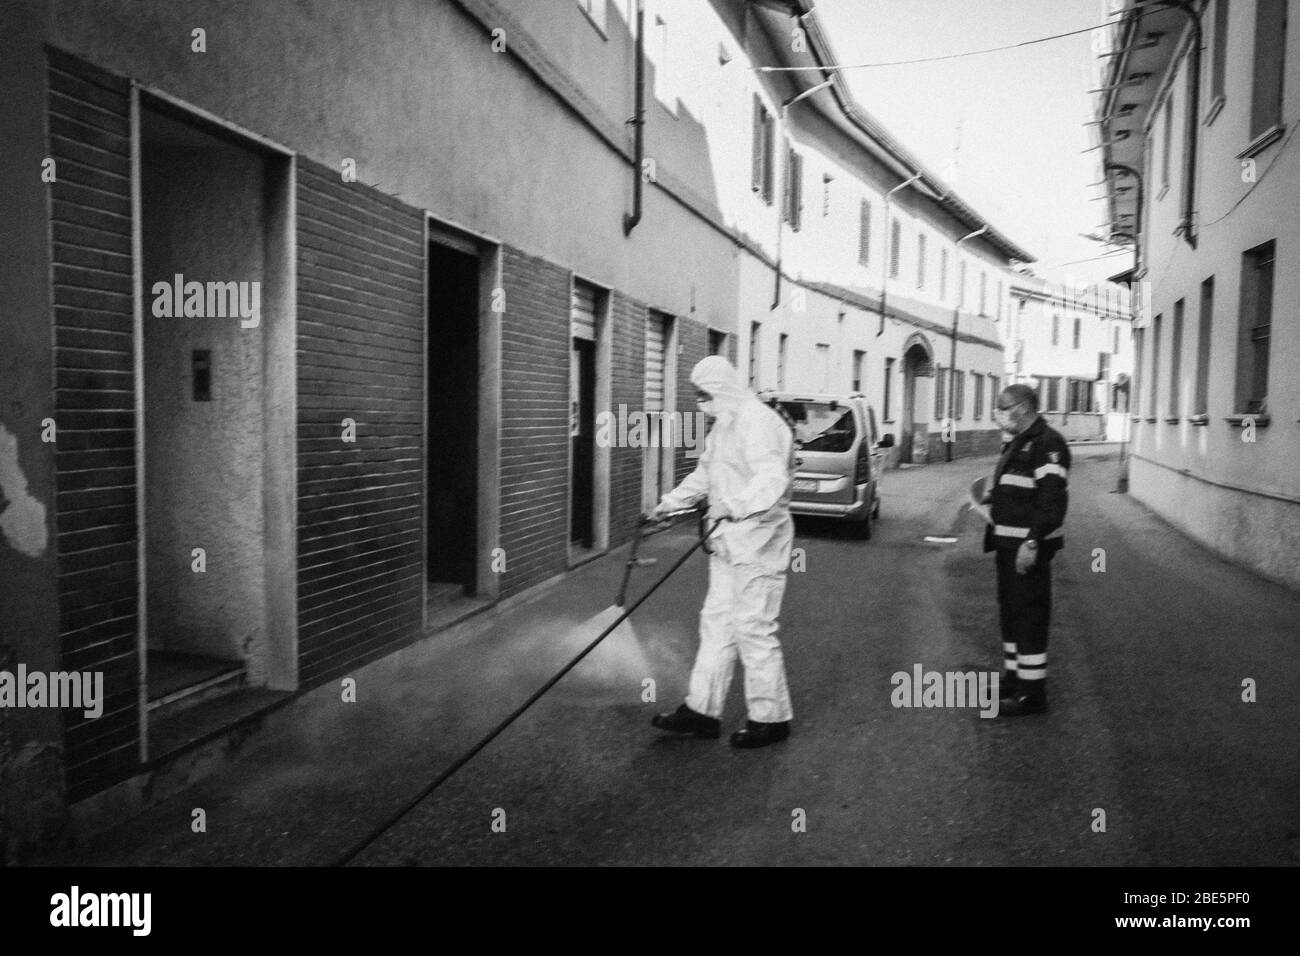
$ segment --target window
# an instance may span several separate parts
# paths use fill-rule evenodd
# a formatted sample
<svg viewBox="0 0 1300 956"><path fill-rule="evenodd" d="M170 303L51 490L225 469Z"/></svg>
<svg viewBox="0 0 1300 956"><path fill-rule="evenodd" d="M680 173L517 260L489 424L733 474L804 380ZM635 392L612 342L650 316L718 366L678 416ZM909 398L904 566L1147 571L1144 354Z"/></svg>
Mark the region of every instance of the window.
<svg viewBox="0 0 1300 956"><path fill-rule="evenodd" d="M1158 415L1159 403L1159 395L1158 390L1160 370L1161 334L1163 319L1162 315L1157 315L1153 321L1152 332L1152 361L1150 399L1148 417L1153 418Z"/></svg>
<svg viewBox="0 0 1300 956"><path fill-rule="evenodd" d="M1180 416L1181 355L1182 349L1185 299L1180 299L1175 302L1171 333L1170 361L1171 361L1168 414L1172 417Z"/></svg>
<svg viewBox="0 0 1300 956"><path fill-rule="evenodd" d="M815 363L814 374L817 382L816 387L819 392L826 393L831 392L830 357L830 345L826 343L816 343L815 348Z"/></svg>
<svg viewBox="0 0 1300 956"><path fill-rule="evenodd" d="M1211 99L1218 99L1224 96L1228 14L1228 0L1215 0L1214 7L1211 67Z"/></svg>
<svg viewBox="0 0 1300 956"><path fill-rule="evenodd" d="M996 375L989 375L989 400L991 409L998 401L1000 396L1000 377Z"/></svg>
<svg viewBox="0 0 1300 956"><path fill-rule="evenodd" d="M1237 363L1236 408L1237 413L1258 414L1267 411L1268 371L1271 329L1275 243L1271 241L1243 254L1242 283Z"/></svg>
<svg viewBox="0 0 1300 956"><path fill-rule="evenodd" d="M945 401L945 369L940 365L936 364L934 368L934 396L935 400L934 411L934 420L941 421L948 416Z"/></svg>
<svg viewBox="0 0 1300 956"><path fill-rule="evenodd" d="M984 407L984 375L980 373L972 373L973 391L973 415L974 419L978 420L982 418Z"/></svg>
<svg viewBox="0 0 1300 956"><path fill-rule="evenodd" d="M1256 0L1255 42L1252 87L1250 136L1254 140L1281 124L1287 15L1287 0Z"/></svg>
<svg viewBox="0 0 1300 956"><path fill-rule="evenodd" d="M1003 314L1003 282L1000 278L997 285L997 296L994 305L994 314L995 320L1000 321Z"/></svg>
<svg viewBox="0 0 1300 956"><path fill-rule="evenodd" d="M828 173L823 173L823 204L822 211L823 217L828 217L830 210L830 184L834 178Z"/></svg>
<svg viewBox="0 0 1300 956"><path fill-rule="evenodd" d="M777 390L784 390L786 386L786 369L788 353L788 335L783 333L779 335L778 344L777 371Z"/></svg>
<svg viewBox="0 0 1300 956"><path fill-rule="evenodd" d="M1213 321L1214 287L1214 277L1210 277L1202 282L1201 289L1199 323L1197 339L1197 358L1195 391L1193 413L1199 415L1208 415L1208 391Z"/></svg>
<svg viewBox="0 0 1300 956"><path fill-rule="evenodd" d="M799 231L801 226L802 196L802 157L791 148L787 147L786 154L786 181L783 199L783 218L790 224L793 231Z"/></svg>
<svg viewBox="0 0 1300 956"><path fill-rule="evenodd" d="M883 407L883 417L886 422L892 421L891 408L892 375L895 361L893 358L886 358L884 365L884 384Z"/></svg>
<svg viewBox="0 0 1300 956"><path fill-rule="evenodd" d="M917 266L917 285L919 289L924 289L925 285L926 251L926 236L918 231L917 252L918 259Z"/></svg>
<svg viewBox="0 0 1300 956"><path fill-rule="evenodd" d="M1163 128L1163 136L1161 152L1161 187L1168 187L1169 183L1170 160L1172 139L1172 122L1174 103L1172 93L1167 99L1165 105Z"/></svg>
<svg viewBox="0 0 1300 956"><path fill-rule="evenodd" d="M678 107L678 96L675 82L680 72L669 60L675 50L670 43L667 22L661 14L656 14L654 18L654 30L658 37L657 45L659 53L658 62L653 64L654 70L655 94L670 112L676 114ZM600 4L604 0L593 0L594 3Z"/></svg>
<svg viewBox="0 0 1300 956"><path fill-rule="evenodd" d="M757 322L751 323L749 345L748 374L748 384L751 389L757 389L759 381L758 377L759 369L759 336L761 325Z"/></svg>
<svg viewBox="0 0 1300 956"><path fill-rule="evenodd" d="M774 125L772 116L767 110L759 97L755 94L754 99L752 156L752 178L751 187L753 191L760 194L763 201L770 206L773 200L773 177Z"/></svg>
<svg viewBox="0 0 1300 956"><path fill-rule="evenodd" d="M865 356L865 352L860 350L854 350L852 362L852 383L851 390L856 393L862 392L864 388L863 371Z"/></svg>
<svg viewBox="0 0 1300 956"><path fill-rule="evenodd" d="M860 204L859 241L858 260L861 265L867 265L869 261L871 218L871 204L867 199L863 199Z"/></svg>
<svg viewBox="0 0 1300 956"><path fill-rule="evenodd" d="M1113 329L1113 344L1112 353L1117 356L1120 354L1121 342L1121 328L1117 323Z"/></svg>
<svg viewBox="0 0 1300 956"><path fill-rule="evenodd" d="M893 219L891 223L889 258L889 274L891 278L897 277L899 273L901 236L901 225L898 219Z"/></svg>
<svg viewBox="0 0 1300 956"><path fill-rule="evenodd" d="M1143 365L1145 329L1136 329L1133 334L1135 351L1134 358L1134 372L1135 378L1141 378ZM1142 393L1140 389L1133 389L1132 394L1132 413L1135 417L1140 415L1142 407Z"/></svg>
<svg viewBox="0 0 1300 956"><path fill-rule="evenodd" d="M709 329L708 332L708 347L710 355L723 355L725 352L727 336L725 332Z"/></svg>
<svg viewBox="0 0 1300 956"><path fill-rule="evenodd" d="M1054 313L1052 316L1051 335L1051 345L1055 347L1059 345L1060 320L1060 316Z"/></svg>
<svg viewBox="0 0 1300 956"><path fill-rule="evenodd" d="M1043 400L1043 411L1060 411L1060 385L1061 379L1057 377L1041 377L1040 382L1040 394Z"/></svg>
<svg viewBox="0 0 1300 956"><path fill-rule="evenodd" d="M959 263L958 291L957 300L958 307L965 307L965 298L967 274L967 266L965 260Z"/></svg>
<svg viewBox="0 0 1300 956"><path fill-rule="evenodd" d="M952 390L953 418L961 421L964 407L964 393L965 373L955 368L951 371L950 380L950 386Z"/></svg>
<svg viewBox="0 0 1300 956"><path fill-rule="evenodd" d="M941 301L946 300L947 292L948 266L948 251L945 249L941 249L940 256L939 291L939 297Z"/></svg>
<svg viewBox="0 0 1300 956"><path fill-rule="evenodd" d="M987 315L986 301L987 283L987 273L981 269L979 280L979 315L983 316Z"/></svg>
<svg viewBox="0 0 1300 956"><path fill-rule="evenodd" d="M1092 395L1092 383L1082 379L1067 379L1066 411L1072 412L1091 413L1093 409Z"/></svg>
<svg viewBox="0 0 1300 956"><path fill-rule="evenodd" d="M1073 323L1072 346L1073 350L1079 350L1081 343L1081 318L1076 316Z"/></svg>

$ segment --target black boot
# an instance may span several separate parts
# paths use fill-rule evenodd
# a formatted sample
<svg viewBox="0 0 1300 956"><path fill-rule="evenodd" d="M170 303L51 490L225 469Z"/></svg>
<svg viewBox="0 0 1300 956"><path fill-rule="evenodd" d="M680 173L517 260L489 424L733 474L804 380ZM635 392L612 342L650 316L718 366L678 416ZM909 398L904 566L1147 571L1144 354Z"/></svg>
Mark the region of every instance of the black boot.
<svg viewBox="0 0 1300 956"><path fill-rule="evenodd" d="M730 737L730 744L734 747L745 749L751 749L761 747L784 740L789 736L790 728L790 721L767 723L747 720L745 728L737 731Z"/></svg>
<svg viewBox="0 0 1300 956"><path fill-rule="evenodd" d="M660 729L680 734L693 734L696 738L717 739L720 735L720 720L696 712L682 703L674 712L655 715L652 719L652 725Z"/></svg>
<svg viewBox="0 0 1300 956"><path fill-rule="evenodd" d="M1049 710L1045 690L1045 681L1041 680L1026 681L1020 680L1013 696L1001 698L999 708L999 716L1013 717L1045 713Z"/></svg>

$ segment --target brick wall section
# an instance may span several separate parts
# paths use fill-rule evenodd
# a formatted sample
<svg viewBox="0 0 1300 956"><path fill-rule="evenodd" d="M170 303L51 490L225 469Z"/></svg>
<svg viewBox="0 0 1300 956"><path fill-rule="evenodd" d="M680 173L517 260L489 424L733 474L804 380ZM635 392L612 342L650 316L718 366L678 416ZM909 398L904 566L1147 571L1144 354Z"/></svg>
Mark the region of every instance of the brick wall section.
<svg viewBox="0 0 1300 956"><path fill-rule="evenodd" d="M698 443L696 451L702 452L703 434L697 434L693 424L687 420L697 412L694 387L689 378L695 365L708 355L708 331L706 326L687 318L679 318L677 322L678 346L676 383L677 389L677 410L681 413L684 428L690 428ZM686 448L678 447L674 454L674 468L676 481L680 481L695 468L698 458L686 458Z"/></svg>
<svg viewBox="0 0 1300 956"><path fill-rule="evenodd" d="M620 293L613 291L611 308L612 324L611 397L612 411L616 416L621 403L630 412L644 407L644 380L646 311L644 306ZM641 449L616 447L611 448L610 515L610 545L615 546L631 538L640 512L643 453Z"/></svg>
<svg viewBox="0 0 1300 956"><path fill-rule="evenodd" d="M499 595L505 598L567 569L570 437L569 432L570 274L564 269L511 248L503 247L502 278L506 301L501 338L500 509L500 541L506 555L506 568Z"/></svg>
<svg viewBox="0 0 1300 956"><path fill-rule="evenodd" d="M99 719L86 720L79 710L64 710L67 798L71 803L129 777L138 766L138 583L135 442L133 276L128 82L57 51L49 50L48 130L50 155L55 159L57 179L50 187L53 281L57 501L56 505L61 669L104 672L104 713Z"/></svg>
<svg viewBox="0 0 1300 956"><path fill-rule="evenodd" d="M420 634L424 564L424 533L420 499L424 468L424 241L422 213L360 183L343 183L337 171L300 158L298 166L297 223L298 263L297 372L298 617L300 684L305 687L328 680L417 638ZM356 421L356 443L341 442L343 418Z"/></svg>

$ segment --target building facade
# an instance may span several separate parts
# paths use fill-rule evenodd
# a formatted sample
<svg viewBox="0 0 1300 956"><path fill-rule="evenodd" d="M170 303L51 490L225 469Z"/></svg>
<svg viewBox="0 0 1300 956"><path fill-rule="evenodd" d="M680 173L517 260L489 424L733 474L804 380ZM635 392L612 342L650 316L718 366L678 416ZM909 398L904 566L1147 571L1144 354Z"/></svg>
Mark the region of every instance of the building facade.
<svg viewBox="0 0 1300 956"><path fill-rule="evenodd" d="M1106 36L1110 48L1099 112L1113 227L1138 242L1136 356L1130 491L1176 526L1227 557L1272 578L1300 587L1300 377L1294 373L1300 354L1300 152L1293 142L1300 117L1300 14L1289 0L1200 0L1170 8L1124 2Z"/></svg>
<svg viewBox="0 0 1300 956"><path fill-rule="evenodd" d="M1032 260L920 166L854 103L839 79L756 68L833 62L810 3L645 3L640 96L635 3L393 0L376 10L341 0L238 8L211 2L21 0L5 6L0 65L6 85L5 130L15 168L32 170L0 199L12 242L0 268L7 308L0 351L2 667L104 674L104 713L0 709L9 851L60 827L66 808L129 807L162 794L157 775L231 724L409 643L452 615L518 597L629 538L639 514L693 465L686 446L599 440L600 414L694 412L689 369L709 351L730 355L756 388L864 391L908 459L932 455L935 365L996 376L1012 259ZM985 397L965 392L954 413L958 454L997 447Z"/></svg>
<svg viewBox="0 0 1300 956"><path fill-rule="evenodd" d="M1011 318L1007 331L1006 381L1028 383L1037 389L1043 414L1069 441L1124 441L1128 433L1129 401L1133 356L1129 287L1112 283L1080 286L1052 283L1038 276L1019 276L1011 288Z"/></svg>

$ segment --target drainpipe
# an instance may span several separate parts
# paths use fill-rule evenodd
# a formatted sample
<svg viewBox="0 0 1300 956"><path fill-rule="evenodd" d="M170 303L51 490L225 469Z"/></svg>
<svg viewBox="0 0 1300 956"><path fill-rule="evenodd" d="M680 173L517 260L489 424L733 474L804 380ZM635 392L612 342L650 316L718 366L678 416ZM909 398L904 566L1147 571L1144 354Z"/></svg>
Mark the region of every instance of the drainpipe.
<svg viewBox="0 0 1300 956"><path fill-rule="evenodd" d="M956 381L955 370L960 302L965 293L964 287L958 299L958 304L954 306L953 324L951 332L951 341L948 392L948 430L949 437L946 443L946 462L953 461L953 449L955 442L955 403ZM975 238L987 232L989 227L986 223L978 229L960 238L955 245L954 266L960 276L959 259L960 247L962 243Z"/></svg>
<svg viewBox="0 0 1300 956"><path fill-rule="evenodd" d="M1129 165L1111 162L1104 165L1106 170L1115 170L1133 177L1136 181L1137 186L1136 201L1136 210L1134 220L1134 246L1135 250L1134 271L1135 278L1141 273L1142 253L1142 219L1144 208L1144 185L1142 176L1138 170Z"/></svg>
<svg viewBox="0 0 1300 956"><path fill-rule="evenodd" d="M1190 54L1191 86L1184 166L1184 188L1181 229L1184 240L1195 250L1197 243L1194 228L1194 215L1198 142L1198 131L1200 123L1199 108L1201 69L1202 29L1199 15L1186 0L1164 0L1167 6L1177 8L1189 18L1193 31L1193 42Z"/></svg>
<svg viewBox="0 0 1300 956"><path fill-rule="evenodd" d="M642 167L644 155L645 97L644 54L644 0L637 0L635 58L635 116L629 121L634 127L633 202L633 212L623 216L623 230L626 237L638 225L642 217Z"/></svg>
<svg viewBox="0 0 1300 956"><path fill-rule="evenodd" d="M886 311L887 285L890 261L893 253L892 244L892 230L890 216L890 203L894 193L913 184L921 178L921 173L916 172L910 178L887 191L884 201L884 221L885 237L882 276L882 283L880 313L880 322L877 337L884 333L886 322Z"/></svg>

